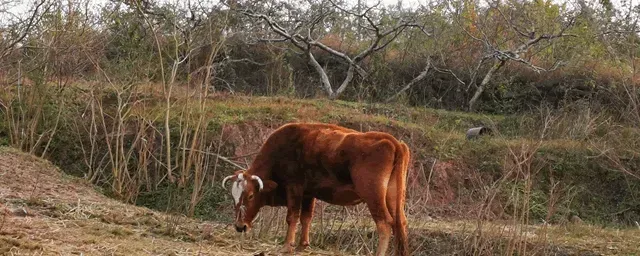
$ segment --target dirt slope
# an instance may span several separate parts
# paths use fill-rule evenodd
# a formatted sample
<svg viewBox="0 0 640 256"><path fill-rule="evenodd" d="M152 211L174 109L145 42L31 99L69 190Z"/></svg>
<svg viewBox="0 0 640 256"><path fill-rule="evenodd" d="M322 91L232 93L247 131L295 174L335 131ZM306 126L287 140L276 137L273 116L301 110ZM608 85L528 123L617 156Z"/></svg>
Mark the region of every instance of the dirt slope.
<svg viewBox="0 0 640 256"><path fill-rule="evenodd" d="M276 244L262 245L254 241L244 241L244 248L240 247L240 237L223 224L196 221L192 219L158 213L145 208L137 207L121 203L103 196L90 185L81 180L64 175L55 167L41 159L6 148L0 148L0 254L5 255L178 255L254 255L261 252L277 251ZM318 251L312 252L316 254L334 254Z"/></svg>
<svg viewBox="0 0 640 256"><path fill-rule="evenodd" d="M160 213L144 208L121 203L103 195L91 185L82 180L64 175L58 168L39 158L11 149L0 147L0 255L256 255L263 252L267 255L278 255L280 239L266 241L243 239L225 224L200 221L188 218ZM539 255L640 255L637 245L640 240L640 230L622 230L581 225L568 227L554 226L546 228L539 226L520 227L531 230L525 233L532 236L533 248L542 246L547 253L532 253ZM453 222L436 220L423 222L411 219L410 230L414 255L460 255L468 251L476 222ZM484 229L486 238L502 243L506 225L494 222ZM314 249L295 255L345 255L335 250L328 251ZM544 245L535 243L544 240ZM499 255L488 251L489 255Z"/></svg>

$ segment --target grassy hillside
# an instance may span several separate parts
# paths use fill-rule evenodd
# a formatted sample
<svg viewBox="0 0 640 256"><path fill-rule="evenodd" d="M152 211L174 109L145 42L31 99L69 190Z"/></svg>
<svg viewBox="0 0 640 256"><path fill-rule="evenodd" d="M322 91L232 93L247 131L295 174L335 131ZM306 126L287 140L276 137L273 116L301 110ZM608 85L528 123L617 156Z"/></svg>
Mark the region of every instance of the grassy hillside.
<svg viewBox="0 0 640 256"><path fill-rule="evenodd" d="M278 255L278 246L284 234L284 229L271 230L271 236L261 236L257 230L248 237L238 236L227 223L196 220L182 216L165 214L119 202L101 195L100 190L83 180L66 175L46 160L11 149L2 147L0 152L0 209L3 213L0 228L0 253L16 255L104 254L119 255L146 255L150 254L177 255L252 255L262 252L266 255ZM501 249L510 245L509 233L521 228L530 239L529 254L594 255L632 255L640 253L636 246L640 239L640 230L623 230L597 227L581 224L571 224L560 226L532 225L521 226L498 222L484 223L484 234L478 237L474 231L477 223L470 221L447 221L439 220L421 221L410 219L413 255L445 255L470 253L476 250L488 250L482 254L504 254ZM328 236L322 230L319 223L314 224L312 235L316 241L311 249L299 255L335 255L366 254L372 243L372 223L363 222L350 224ZM351 244L345 247L340 241L348 238L352 239ZM318 236L327 239L320 243Z"/></svg>
<svg viewBox="0 0 640 256"><path fill-rule="evenodd" d="M94 187L83 180L66 175L50 163L34 156L3 147L0 151L0 209L3 213L0 228L0 253L4 255L68 255L72 254L101 255L105 254L116 255L244 255L274 249L277 245L262 243L256 240L250 241L244 240L223 223L204 222L176 215L169 215L119 202L103 195ZM328 253L317 250L311 252Z"/></svg>
<svg viewBox="0 0 640 256"><path fill-rule="evenodd" d="M102 189L105 194L120 201L205 220L229 223L232 214L227 193L218 185L222 177L250 163L253 155L272 130L287 122L322 122L339 124L361 131L385 131L408 143L412 152L412 161L408 179L407 213L415 224L413 248L446 246L433 252L449 253L453 251L470 253L479 249L490 254L515 252L524 253L530 248L546 243L539 255L550 251L598 250L580 243L592 238L564 236L571 222L632 229L640 222L640 185L638 181L640 133L636 126L619 123L611 116L576 105L560 111L541 109L525 114L510 116L485 115L392 105L280 97L256 97L216 94L206 95L195 89L175 87L168 108L161 92L153 85L102 86L94 83L78 83L63 90L40 86L24 87L21 92L6 90L1 94L4 103L0 125L1 143L44 157L72 176L80 177ZM311 241L324 249L365 253L375 246L370 238L373 234L364 206L345 208L319 204L315 225L321 230ZM283 209L265 209L251 237L275 246L281 239ZM465 130L481 125L491 127L494 134L470 141L465 138ZM594 236L609 235L608 229L596 229ZM536 236L527 235L533 230L543 230ZM554 239L570 245L548 243Z"/></svg>
<svg viewBox="0 0 640 256"><path fill-rule="evenodd" d="M203 97L197 90L176 86L168 110L158 86L144 85L117 87L84 82L75 84L65 90L34 86L23 89L21 97L14 91L4 91L2 97L10 106L1 113L0 133L6 135L4 143L44 156L72 175L86 177L116 198L164 210L171 209L205 218L224 218L225 214L218 214L227 207L219 187L213 186L216 180L251 161L251 153L257 150L270 131L287 122L322 122L339 124L361 131L377 130L389 132L409 144L413 157L409 180L410 211L416 214L446 217L475 217L487 198L496 197L500 203L491 206L485 217L497 219L511 218L521 196L526 196L530 202L527 218L536 223L545 221L562 222L575 214L592 223L622 225L634 225L640 218L638 171L640 151L640 128L616 123L612 117L577 105L560 111L540 110L521 115L507 116L485 115L392 105L310 99L306 100L281 97L255 97L214 94ZM472 141L465 140L465 130L481 125L488 126L495 132L491 135ZM171 174L178 182L167 182L167 143L170 143ZM236 166L219 159L215 155L231 157ZM188 198L190 205L174 205Z"/></svg>
<svg viewBox="0 0 640 256"><path fill-rule="evenodd" d="M206 106L205 117L214 134L219 135L223 129L231 138L223 142L229 156L240 156L257 150L270 131L287 122L323 122L339 124L361 131L377 130L390 132L410 145L413 155L413 166L409 179L415 183L410 194L419 198L430 189L431 198L424 203L431 208L422 213L447 217L475 216L473 210L484 195L484 190L503 178L511 190L523 194L522 187L525 181L506 175L516 169L521 173L523 167L528 168L532 178L532 221L541 222L547 217L558 223L575 214L593 223L604 224L632 224L640 218L640 209L637 203L640 189L636 178L626 173L625 169L636 170L639 163L635 156L640 140L640 130L611 122L582 125L582 113L561 113L556 122L543 132L541 122L550 117L536 113L518 116L492 116L401 106L332 101L322 99L302 100L286 98L236 96L238 97L212 97ZM494 135L472 141L466 140L465 133L467 129L482 125L490 127L494 130ZM527 166L516 167L510 162L527 154L532 156ZM548 202L554 195L556 200L551 207ZM599 117L595 117L588 122L597 123ZM510 196L502 194L504 200L509 201ZM511 206L502 205L505 210Z"/></svg>

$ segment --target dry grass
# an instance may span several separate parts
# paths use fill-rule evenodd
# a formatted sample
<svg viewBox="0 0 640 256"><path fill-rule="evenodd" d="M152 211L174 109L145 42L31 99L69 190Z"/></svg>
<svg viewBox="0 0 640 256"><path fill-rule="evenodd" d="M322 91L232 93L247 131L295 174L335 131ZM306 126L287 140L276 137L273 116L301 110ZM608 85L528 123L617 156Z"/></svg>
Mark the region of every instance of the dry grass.
<svg viewBox="0 0 640 256"><path fill-rule="evenodd" d="M108 254L118 255L252 255L261 252L271 255L279 249L276 243L266 243L262 240L243 240L228 225L194 220L194 219L155 212L145 208L124 204L104 196L82 180L64 176L59 170L43 160L3 147L0 151L0 206L5 213L0 228L0 253L4 255L67 255L83 253L90 255ZM311 249L307 254L334 254L323 251ZM26 217L17 213L27 211Z"/></svg>
<svg viewBox="0 0 640 256"><path fill-rule="evenodd" d="M58 169L41 159L3 147L0 151L0 202L5 213L0 226L0 252L5 255L65 255L82 253L92 255L104 254L123 255L254 255L263 251L267 255L277 255L284 229L283 210L278 208L268 209L262 213L261 222L247 237L241 237L226 224L200 221L189 218L155 212L148 209L125 204L105 197L84 181L63 175ZM559 255L639 255L640 251L637 247L640 242L640 230L632 229L622 230L577 224L568 224L555 226L541 225L519 225L515 227L506 222L493 221L483 223L483 238L495 240L497 244L510 237L509 233L515 228L527 235L532 247ZM368 220L366 210L361 206L349 209L347 214L340 213L340 209L320 207L323 215L317 215L313 228L312 243L325 245L325 250L314 248L299 255L311 255L370 254L375 238L373 225ZM475 235L477 223L472 221L432 220L418 220L414 215L409 227L414 255L439 255L468 254L468 246Z"/></svg>
<svg viewBox="0 0 640 256"><path fill-rule="evenodd" d="M409 194L420 198L409 202L411 245L415 255L490 255L517 254L521 255L580 254L584 251L599 254L638 254L632 243L640 241L637 231L616 231L585 226L529 226L532 176L540 170L530 170L531 160L538 147L513 152L528 141L529 137L507 136L488 140L486 145L501 149L505 152L479 151L494 155L510 154L521 165L502 163L503 177L492 187L475 180L473 167L443 168L457 162L447 160L465 155L463 148L476 145L465 141L463 130L483 122L500 122L502 117L475 116L471 114L325 100L299 100L280 97L276 98L210 95L206 101L193 100L194 95L177 92L172 111L176 113L175 122L180 131L179 148L192 148L198 151L181 152L185 161L175 161L181 183L189 182L190 166L202 166L207 159L190 153L205 150L205 144L194 144L196 138L203 143L211 139L187 132L194 127L199 131L205 120L223 125L219 136L211 137L219 142L218 151L223 137L239 137L235 145L248 144L245 137L253 137L242 130L223 126L256 126L268 130L288 121L305 121L339 123L360 130L385 130L410 143L418 159L420 168L411 182ZM285 208L264 209L252 232L245 237L240 236L226 224L199 221L184 217L159 213L107 199L87 181L64 176L61 171L38 158L9 149L0 151L0 201L10 210L27 209L27 216L6 215L0 222L0 251L7 253L71 254L78 252L94 254L105 253L127 255L169 254L244 255L261 252L276 254L283 240ZM312 249L307 254L348 254L369 255L375 250L375 231L367 210L363 205L345 208L319 204L313 226ZM166 110L161 103L152 101L133 105L126 111L128 119L142 118L143 122L163 119ZM468 176L478 184L475 193L488 198L464 203L456 202L455 187ZM572 149L585 147L585 142L573 139L546 138L540 141L540 148ZM417 221L418 215L437 212L436 203L443 209L450 207L456 214L440 214L448 217L467 218L471 221ZM130 155L123 155L124 136L128 132L122 117L118 121L116 150L118 163L130 163ZM496 215L492 202L504 192L511 192L507 201L516 207L509 214L503 204ZM137 135L134 141L145 140L147 125L129 131ZM117 191L132 189L134 196L138 185L150 179L141 179L140 183L128 182ZM201 185L215 181L216 162L211 180L205 181L206 173L193 179ZM253 139L257 144L243 149L248 153L261 144L261 135ZM126 102L138 102L138 96L139 91L127 96ZM195 207L201 195L194 191L190 206ZM150 162L142 161L133 174L143 171ZM104 124L105 114L90 115ZM107 184L112 183L116 175L104 175ZM140 148L140 154L149 157L150 149ZM441 164L434 170L430 157ZM109 129L104 128L104 138L110 138ZM518 184L523 185L525 194L519 194ZM450 191L441 195L442 200L437 200L437 192ZM129 164L121 164L122 170L128 171ZM97 140L90 134L92 148ZM510 219L509 223L489 220ZM102 166L107 173L112 169Z"/></svg>
<svg viewBox="0 0 640 256"><path fill-rule="evenodd" d="M571 223L560 225L523 225L513 226L510 222L493 221L484 224L482 231L484 237L497 241L508 239L511 232L520 232L527 237L533 250L527 254L548 255L640 255L640 248L636 245L640 244L640 229L626 229L604 228L585 224ZM453 237L457 237L461 240L472 240L477 225L474 221L462 220L436 221L420 221L414 220L412 224L421 228L421 233L433 234L440 233ZM541 241L548 241L546 244Z"/></svg>

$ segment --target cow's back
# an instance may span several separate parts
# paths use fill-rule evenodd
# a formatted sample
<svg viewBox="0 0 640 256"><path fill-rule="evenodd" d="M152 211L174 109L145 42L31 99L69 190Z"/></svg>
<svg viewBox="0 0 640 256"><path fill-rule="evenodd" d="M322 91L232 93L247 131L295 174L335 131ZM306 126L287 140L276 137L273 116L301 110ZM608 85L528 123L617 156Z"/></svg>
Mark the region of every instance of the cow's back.
<svg viewBox="0 0 640 256"><path fill-rule="evenodd" d="M354 191L351 167L354 162L361 160L369 154L381 150L375 146L383 140L386 145L399 143L393 137L385 133L370 132L364 133L335 125L325 124L288 124L278 129L268 140L266 144L271 144L273 166L272 171L274 180L280 184L303 184L305 191L309 195L331 203L346 205L360 202ZM340 190L340 198L332 197Z"/></svg>

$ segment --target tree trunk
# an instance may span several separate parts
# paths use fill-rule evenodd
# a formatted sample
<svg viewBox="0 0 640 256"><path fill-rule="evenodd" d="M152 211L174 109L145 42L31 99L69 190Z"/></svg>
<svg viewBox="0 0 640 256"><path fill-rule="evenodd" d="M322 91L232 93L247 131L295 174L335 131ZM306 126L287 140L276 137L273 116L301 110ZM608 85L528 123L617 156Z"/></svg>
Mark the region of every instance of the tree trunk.
<svg viewBox="0 0 640 256"><path fill-rule="evenodd" d="M354 74L355 70L355 66L354 65L350 65L347 71L347 75L340 86L330 98L333 100L338 98L346 88L348 84L352 81Z"/></svg>
<svg viewBox="0 0 640 256"><path fill-rule="evenodd" d="M331 84L327 75L325 71L322 67L317 61L313 55L310 50L307 50L307 55L309 59L310 64L314 67L316 71L319 75L321 80L322 86L326 92L329 97L329 98L333 99L338 95L334 95L333 88L332 90Z"/></svg>
<svg viewBox="0 0 640 256"><path fill-rule="evenodd" d="M497 71L504 65L506 61L502 60L500 60L494 64L491 68L485 75L481 83L476 90L476 91L471 99L468 104L469 104L469 111L473 111L475 106L476 101L477 101L486 87L486 86L489 82L495 73Z"/></svg>
<svg viewBox="0 0 640 256"><path fill-rule="evenodd" d="M431 62L428 62L425 68L418 76L413 79L407 84L399 91L392 96L387 99L386 102L389 102L398 96L405 91L411 88L411 86L425 78L431 68Z"/></svg>

